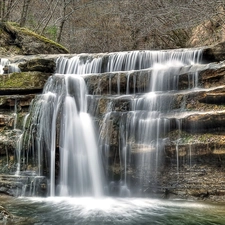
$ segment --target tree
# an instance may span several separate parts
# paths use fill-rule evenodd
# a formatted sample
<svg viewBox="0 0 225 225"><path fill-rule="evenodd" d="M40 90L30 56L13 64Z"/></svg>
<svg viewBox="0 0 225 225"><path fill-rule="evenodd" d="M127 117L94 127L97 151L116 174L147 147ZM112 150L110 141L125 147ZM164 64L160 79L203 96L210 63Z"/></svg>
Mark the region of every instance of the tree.
<svg viewBox="0 0 225 225"><path fill-rule="evenodd" d="M5 1L7 0L1 0L0 3L0 15L1 21L8 21L10 17L10 14L13 10L15 6L18 1L19 0L11 0Z"/></svg>
<svg viewBox="0 0 225 225"><path fill-rule="evenodd" d="M22 12L21 13L20 26L25 26L27 18L28 13L28 9L31 2L31 0L24 0L23 3Z"/></svg>
<svg viewBox="0 0 225 225"><path fill-rule="evenodd" d="M39 34L45 35L56 40L73 52L98 52L127 50L144 49L156 49L186 47L189 40L193 35L192 32L199 24L203 24L202 29L220 30L225 33L224 25L225 17L225 0L139 0L141 1L133 0L37 0L33 1L29 0L0 0L0 11L1 21L13 21L18 22L21 26L25 25ZM217 38L218 32L209 32L211 36ZM196 34L202 39L200 31ZM209 20L212 26L207 25Z"/></svg>

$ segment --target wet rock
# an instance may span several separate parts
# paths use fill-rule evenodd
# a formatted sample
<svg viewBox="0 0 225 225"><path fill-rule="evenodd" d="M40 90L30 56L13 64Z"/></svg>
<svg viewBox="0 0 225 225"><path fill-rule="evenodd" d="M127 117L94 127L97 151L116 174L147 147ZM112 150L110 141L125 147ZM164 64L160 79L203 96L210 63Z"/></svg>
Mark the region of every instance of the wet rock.
<svg viewBox="0 0 225 225"><path fill-rule="evenodd" d="M55 71L55 65L56 67L54 60L50 59L38 58L34 59L32 59L25 62L19 64L19 67L22 72L37 71L47 73L54 73Z"/></svg>
<svg viewBox="0 0 225 225"><path fill-rule="evenodd" d="M83 75L84 78L87 84L89 94L99 95L100 94L126 94L145 93L150 90L151 79L152 73L152 69L144 69L146 70L135 71L121 72L105 73L101 74ZM224 85L225 77L225 63L221 62L220 64L215 63L204 65L186 66L180 69L176 75L172 74L170 76L174 77L178 84L178 90L182 90L189 89L195 87L196 79L196 73L198 73L198 83L200 87L205 88L215 87L220 85ZM166 84L172 87L173 84Z"/></svg>
<svg viewBox="0 0 225 225"><path fill-rule="evenodd" d="M5 223L11 222L13 219L13 215L9 212L2 206L0 206L0 221L4 222Z"/></svg>
<svg viewBox="0 0 225 225"><path fill-rule="evenodd" d="M207 61L221 61L225 60L225 52L224 54L225 46L225 42L220 42L222 43L219 43L215 45L204 49L203 52L203 59Z"/></svg>
<svg viewBox="0 0 225 225"><path fill-rule="evenodd" d="M216 193L218 196L225 196L225 190L217 190Z"/></svg>
<svg viewBox="0 0 225 225"><path fill-rule="evenodd" d="M46 188L47 186L47 181L46 177L42 176L37 176L36 172L34 171L30 172L30 174L26 174L26 172L21 171L21 174L17 176L13 175L0 175L0 181L1 191L0 189L1 194L4 194L10 196L16 196L14 197L21 196L36 196L45 197L47 192ZM29 172L28 170L27 173Z"/></svg>
<svg viewBox="0 0 225 225"><path fill-rule="evenodd" d="M24 107L28 108L30 106L31 102L35 97L35 94L29 94L25 95L0 95L0 109L14 109L16 105L19 109L25 108Z"/></svg>
<svg viewBox="0 0 225 225"><path fill-rule="evenodd" d="M200 198L206 198L209 194L207 190L201 189L191 189L193 190L189 190L188 193L189 195Z"/></svg>
<svg viewBox="0 0 225 225"><path fill-rule="evenodd" d="M214 129L219 130L224 130L225 128L224 123L225 125L225 112L223 111L219 112L216 112L198 113L182 118L182 129L192 131L198 132L200 131L204 131L208 130L209 131Z"/></svg>

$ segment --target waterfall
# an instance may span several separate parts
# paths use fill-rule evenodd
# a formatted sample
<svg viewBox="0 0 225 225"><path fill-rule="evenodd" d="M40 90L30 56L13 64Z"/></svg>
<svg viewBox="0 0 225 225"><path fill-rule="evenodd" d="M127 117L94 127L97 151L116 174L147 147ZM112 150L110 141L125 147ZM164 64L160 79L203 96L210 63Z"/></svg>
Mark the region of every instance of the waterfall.
<svg viewBox="0 0 225 225"><path fill-rule="evenodd" d="M7 58L0 58L0 74L5 74L9 73L20 72L20 71L19 67L15 64L11 63L10 62Z"/></svg>
<svg viewBox="0 0 225 225"><path fill-rule="evenodd" d="M1 58L0 61L0 74L3 74L4 72L4 67L9 64L9 60L5 58Z"/></svg>
<svg viewBox="0 0 225 225"><path fill-rule="evenodd" d="M33 108L31 119L32 133L35 133L34 142L37 147L38 168L43 167L43 155L47 152L49 160L50 172L50 196L58 195L62 196L75 195L88 195L101 196L103 192L103 183L101 173L100 157L97 148L97 143L93 123L87 111L87 92L85 83L83 78L69 74L55 74L47 82L42 95L38 97ZM60 168L59 181L56 187L55 180L55 165L56 161L55 158L57 154L56 149L59 149L60 159ZM42 173L43 168L38 170Z"/></svg>
<svg viewBox="0 0 225 225"><path fill-rule="evenodd" d="M50 187L50 196L85 196L89 195L100 196L106 193L111 194L115 192L121 196L131 196L132 182L139 182L134 189L141 192L147 185L156 186L159 169L163 159L164 135L170 130L171 122L165 115L171 111L171 105L173 101L173 93L178 90L178 74L182 67L187 67L201 62L201 50L197 49L192 50L153 51L139 51L91 55L85 54L77 55L71 58L59 57L56 62L56 73L49 78L43 90L43 94L37 97L31 111L27 149L33 153L40 176L49 169ZM107 108L102 116L96 115L95 109L99 109L101 100L95 89L91 94L85 81L87 77L100 77L108 75L108 92L106 96ZM131 75L134 70L148 71L147 88L144 93L137 87L140 81L138 75ZM120 101L129 98L130 106L123 112L117 112L115 104L119 102L117 107L121 108ZM126 73L125 91L126 95L124 99L121 85L122 73ZM193 84L191 88L196 88L198 84L198 74L193 72ZM113 164L118 166L118 171L110 172L110 168ZM112 90L113 80L116 73L116 87ZM137 172L137 177L131 176L134 168ZM102 83L100 79L96 88L101 88ZM116 95L111 91L116 89ZM116 128L118 132L114 133Z"/></svg>

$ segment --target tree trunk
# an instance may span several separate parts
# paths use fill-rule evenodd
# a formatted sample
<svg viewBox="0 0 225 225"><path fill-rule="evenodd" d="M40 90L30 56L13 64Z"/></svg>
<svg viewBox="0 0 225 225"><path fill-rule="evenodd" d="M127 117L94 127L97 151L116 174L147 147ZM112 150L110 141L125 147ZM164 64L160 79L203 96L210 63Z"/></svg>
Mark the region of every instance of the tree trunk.
<svg viewBox="0 0 225 225"><path fill-rule="evenodd" d="M67 5L65 0L63 0L62 6L62 10L61 14L62 16L61 21L59 26L59 30L57 38L57 39L58 44L61 40L62 33L63 29L66 19L66 5Z"/></svg>
<svg viewBox="0 0 225 225"><path fill-rule="evenodd" d="M7 21L9 20L10 13L12 9L13 5L13 0L9 0L8 3L6 10L6 12L4 16L4 20Z"/></svg>
<svg viewBox="0 0 225 225"><path fill-rule="evenodd" d="M3 1L0 1L0 13L1 21L4 21L5 13L5 0L1 0Z"/></svg>
<svg viewBox="0 0 225 225"><path fill-rule="evenodd" d="M22 11L20 23L20 26L25 26L27 18L29 3L30 5L31 0L24 0Z"/></svg>
<svg viewBox="0 0 225 225"><path fill-rule="evenodd" d="M55 5L55 6L51 12L49 17L47 21L42 29L41 34L40 32L41 36L44 32L49 23L53 16L57 6L58 2L58 0Z"/></svg>
<svg viewBox="0 0 225 225"><path fill-rule="evenodd" d="M2 1L0 1L0 20L2 21L3 20L2 17Z"/></svg>
<svg viewBox="0 0 225 225"><path fill-rule="evenodd" d="M59 28L59 32L57 38L57 39L58 44L61 40L62 32L65 21L65 19L63 18L60 24Z"/></svg>

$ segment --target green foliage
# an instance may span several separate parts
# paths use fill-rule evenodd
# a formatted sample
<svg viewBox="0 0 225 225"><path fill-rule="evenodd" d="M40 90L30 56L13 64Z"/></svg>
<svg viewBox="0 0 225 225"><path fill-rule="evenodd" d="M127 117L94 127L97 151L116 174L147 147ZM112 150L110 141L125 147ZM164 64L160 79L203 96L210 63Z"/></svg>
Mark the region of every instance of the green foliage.
<svg viewBox="0 0 225 225"><path fill-rule="evenodd" d="M46 33L48 37L52 40L56 41L57 35L57 26L55 25L51 26L48 26L46 29Z"/></svg>
<svg viewBox="0 0 225 225"><path fill-rule="evenodd" d="M30 27L34 27L38 24L37 23L35 20L35 16L34 18L33 14L29 14L28 16L27 23L28 23Z"/></svg>

